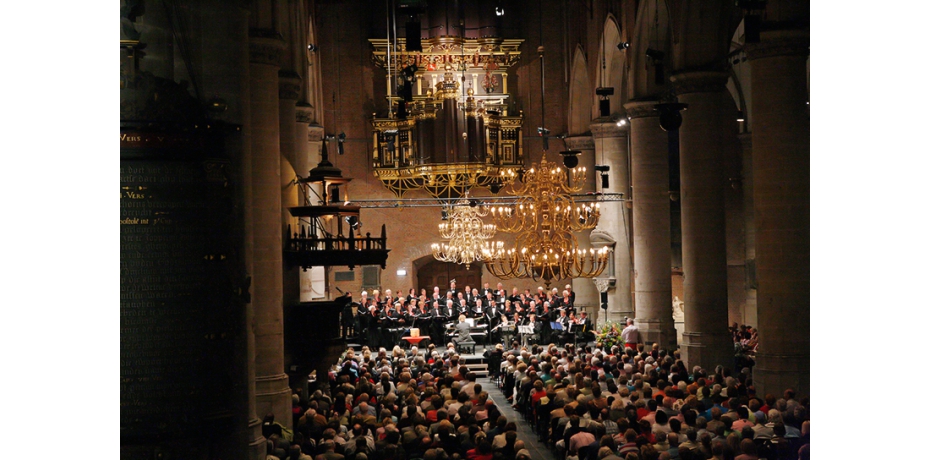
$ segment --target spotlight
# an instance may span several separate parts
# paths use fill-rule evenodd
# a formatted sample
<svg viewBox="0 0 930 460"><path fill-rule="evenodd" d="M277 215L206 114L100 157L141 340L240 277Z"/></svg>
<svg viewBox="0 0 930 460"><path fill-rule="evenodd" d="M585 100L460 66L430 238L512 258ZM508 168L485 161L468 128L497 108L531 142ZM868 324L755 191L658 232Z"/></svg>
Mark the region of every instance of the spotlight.
<svg viewBox="0 0 930 460"><path fill-rule="evenodd" d="M736 121L740 122L744 122L745 120L745 119L743 111L742 112L741 110L737 112L737 119Z"/></svg>
<svg viewBox="0 0 930 460"><path fill-rule="evenodd" d="M441 220L446 221L448 220L448 211L446 210L442 210L441 213Z"/></svg>
<svg viewBox="0 0 930 460"><path fill-rule="evenodd" d="M497 16L502 16L505 14L503 8L499 6L495 7L495 12Z"/></svg>
<svg viewBox="0 0 930 460"><path fill-rule="evenodd" d="M501 190L503 187L503 185L499 183L495 182L490 185L489 188L492 194L498 194Z"/></svg>
<svg viewBox="0 0 930 460"><path fill-rule="evenodd" d="M346 139L346 136L344 132L341 133L336 136L338 141L337 146L337 150L339 155L344 155L344 143Z"/></svg>
<svg viewBox="0 0 930 460"><path fill-rule="evenodd" d="M543 138L543 151L547 151L549 146L548 141L550 130L547 129L542 127L538 127L537 130L538 134Z"/></svg>
<svg viewBox="0 0 930 460"><path fill-rule="evenodd" d="M610 117L610 101L608 97L614 94L614 87L599 87L595 89L596 95L600 97L599 104L599 111L601 117Z"/></svg>
<svg viewBox="0 0 930 460"><path fill-rule="evenodd" d="M308 51L310 52L314 52L318 50L318 47L314 44L309 44L307 47Z"/></svg>
<svg viewBox="0 0 930 460"><path fill-rule="evenodd" d="M617 48L622 51L630 48L630 42L621 42L617 44Z"/></svg>
<svg viewBox="0 0 930 460"><path fill-rule="evenodd" d="M567 150L559 153L563 156L563 163L566 168L572 169L578 165L579 161L577 156L583 152L576 150Z"/></svg>
<svg viewBox="0 0 930 460"><path fill-rule="evenodd" d="M616 122L616 125L619 127L624 126L627 124L627 120L623 118L622 118Z"/></svg>
<svg viewBox="0 0 930 460"><path fill-rule="evenodd" d="M655 105L659 113L659 123L661 128L666 131L675 131L681 126L682 120L681 111L687 109L688 105L681 103L663 103Z"/></svg>

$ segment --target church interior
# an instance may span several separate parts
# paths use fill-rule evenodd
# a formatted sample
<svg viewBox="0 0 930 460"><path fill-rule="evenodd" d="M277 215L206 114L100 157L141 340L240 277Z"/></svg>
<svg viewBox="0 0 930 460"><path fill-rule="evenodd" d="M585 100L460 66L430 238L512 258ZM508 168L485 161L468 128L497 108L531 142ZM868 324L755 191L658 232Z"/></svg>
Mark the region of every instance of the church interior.
<svg viewBox="0 0 930 460"><path fill-rule="evenodd" d="M574 312L586 314L595 330L631 319L646 350L677 351L685 369L729 367L734 373L734 330L754 331L751 379L755 395L781 395L790 388L798 401L811 396L811 295L810 2L778 0L247 0L121 0L120 83L120 455L126 458L266 459L267 439L261 421L270 413L286 429L294 431L292 395L323 385L348 346L368 343L346 316L368 314L364 297L411 298L464 287L534 293L570 288Z"/></svg>

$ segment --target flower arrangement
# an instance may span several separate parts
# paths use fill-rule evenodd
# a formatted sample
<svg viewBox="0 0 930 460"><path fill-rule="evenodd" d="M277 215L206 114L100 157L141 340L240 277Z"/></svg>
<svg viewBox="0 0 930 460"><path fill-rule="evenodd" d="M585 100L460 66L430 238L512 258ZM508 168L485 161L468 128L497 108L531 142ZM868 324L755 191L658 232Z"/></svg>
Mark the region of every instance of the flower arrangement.
<svg viewBox="0 0 930 460"><path fill-rule="evenodd" d="M610 350L615 345L621 348L625 345L621 335L624 325L620 323L611 321L608 321L598 329L595 333L598 342L602 345L604 350Z"/></svg>

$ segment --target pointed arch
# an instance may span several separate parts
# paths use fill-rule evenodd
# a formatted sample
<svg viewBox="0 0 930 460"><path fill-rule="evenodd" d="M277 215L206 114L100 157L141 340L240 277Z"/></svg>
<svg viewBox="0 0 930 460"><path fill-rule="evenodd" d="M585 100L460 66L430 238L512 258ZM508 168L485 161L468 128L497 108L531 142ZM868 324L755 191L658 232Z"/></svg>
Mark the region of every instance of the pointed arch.
<svg viewBox="0 0 930 460"><path fill-rule="evenodd" d="M311 124L321 124L321 117L323 113L322 80L322 76L320 72L321 67L319 51L309 49L311 45L318 48L319 44L316 40L316 28L313 16L309 14L306 29L306 42L303 51L306 68L306 76L302 83L302 94L304 101L308 103L313 107Z"/></svg>
<svg viewBox="0 0 930 460"><path fill-rule="evenodd" d="M588 130L592 117L592 95L594 94L588 74L586 57L582 48L579 44L575 50L571 68L569 92L569 117L568 126L570 135L584 134Z"/></svg>
<svg viewBox="0 0 930 460"><path fill-rule="evenodd" d="M627 95L629 99L652 96L663 90L670 70L674 68L673 53L671 42L671 28L669 24L669 12L667 4L664 0L647 0L639 4L630 47L627 51L631 53L630 62L629 82L627 88ZM650 48L664 53L663 65L665 74L661 83L656 83L656 67L653 60L646 57L646 51Z"/></svg>
<svg viewBox="0 0 930 460"><path fill-rule="evenodd" d="M596 65L596 78L595 83L597 87L614 87L614 95L609 97L611 110L611 115L621 115L625 113L622 106L626 101L626 93L623 88L626 70L627 51L618 49L617 45L621 42L621 32L617 21L613 14L608 14L598 45L599 49ZM593 102L592 113L592 119L600 116L597 96L592 92Z"/></svg>

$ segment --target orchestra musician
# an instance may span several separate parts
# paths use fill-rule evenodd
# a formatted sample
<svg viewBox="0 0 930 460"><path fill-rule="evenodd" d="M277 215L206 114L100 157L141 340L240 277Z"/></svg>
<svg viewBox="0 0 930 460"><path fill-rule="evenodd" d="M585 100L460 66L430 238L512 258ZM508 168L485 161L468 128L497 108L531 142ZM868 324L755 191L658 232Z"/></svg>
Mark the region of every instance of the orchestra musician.
<svg viewBox="0 0 930 460"><path fill-rule="evenodd" d="M498 331L501 338L502 343L509 343L513 336L514 332L514 323L509 320L508 316L501 314L500 318L500 322L494 327L492 332Z"/></svg>
<svg viewBox="0 0 930 460"><path fill-rule="evenodd" d="M566 343L569 336L570 320L565 309L558 309L560 315L556 321L562 325L563 330L555 335L559 343L563 345Z"/></svg>
<svg viewBox="0 0 930 460"><path fill-rule="evenodd" d="M590 318L587 315L587 311L582 311L581 316L578 320L578 325L575 327L578 329L576 333L578 338L587 341L593 338L593 330L594 328Z"/></svg>

